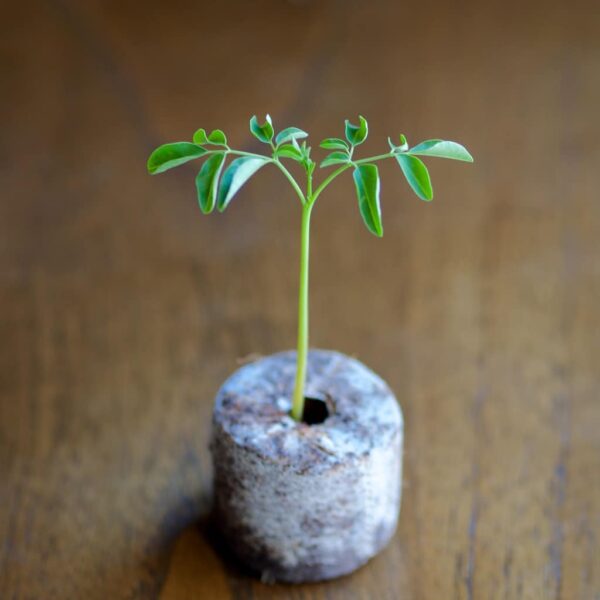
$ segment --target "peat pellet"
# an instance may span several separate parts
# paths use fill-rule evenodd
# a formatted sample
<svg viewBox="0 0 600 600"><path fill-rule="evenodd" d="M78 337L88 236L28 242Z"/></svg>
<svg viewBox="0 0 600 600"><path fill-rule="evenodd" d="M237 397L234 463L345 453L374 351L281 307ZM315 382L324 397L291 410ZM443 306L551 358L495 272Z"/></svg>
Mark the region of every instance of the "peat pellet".
<svg viewBox="0 0 600 600"><path fill-rule="evenodd" d="M310 350L308 358L306 396L325 405L314 405L309 423L294 421L289 415L295 375L296 353L292 351L268 356L240 368L227 380L218 393L214 407L211 446L213 461L216 523L231 548L240 560L268 581L305 582L329 579L351 572L365 563L386 545L395 531L400 507L403 428L402 414L393 393L382 379L356 359L334 351Z"/></svg>

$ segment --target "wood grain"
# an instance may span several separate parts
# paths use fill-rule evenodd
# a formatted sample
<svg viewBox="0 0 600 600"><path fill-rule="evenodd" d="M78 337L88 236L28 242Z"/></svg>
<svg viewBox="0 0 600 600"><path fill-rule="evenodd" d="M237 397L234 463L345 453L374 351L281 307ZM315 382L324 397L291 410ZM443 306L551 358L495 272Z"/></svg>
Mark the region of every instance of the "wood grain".
<svg viewBox="0 0 600 600"><path fill-rule="evenodd" d="M10 599L257 598L324 599L600 599L600 253L600 209L597 187L600 158L600 15L594 3L438 2L236 2L231 3L33 0L5 5L0 23L1 134L0 278L0 597ZM437 136L464 141L477 159L474 166L430 161L437 199L428 205L412 197L395 164L382 165L385 238L377 240L363 229L349 177L335 184L315 209L311 272L312 345L354 354L386 378L402 402L406 421L406 484L399 530L388 550L356 574L328 584L293 587L265 585L245 574L222 553L203 520L210 503L210 466L207 443L212 398L240 357L285 349L294 345L299 216L297 202L278 172L263 170L223 215L202 218L195 202L192 167L154 178L145 175L145 159L154 143L188 137L196 127L223 127L237 146L252 147L246 119L268 110L280 126L295 124L322 137L340 134L343 119L361 113L369 118L372 132L363 152L379 151L387 134L404 132L412 142Z"/></svg>

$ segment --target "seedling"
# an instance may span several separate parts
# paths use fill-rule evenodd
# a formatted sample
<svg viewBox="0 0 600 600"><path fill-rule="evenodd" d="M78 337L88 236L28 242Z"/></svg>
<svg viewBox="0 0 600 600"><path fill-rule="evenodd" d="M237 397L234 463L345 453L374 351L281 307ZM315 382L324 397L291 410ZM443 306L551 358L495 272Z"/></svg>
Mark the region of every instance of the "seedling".
<svg viewBox="0 0 600 600"><path fill-rule="evenodd" d="M354 155L356 147L366 140L368 133L368 122L360 115L358 125L345 121L345 138L328 138L321 141L320 147L331 151L320 163L320 168L337 167L316 186L312 186L316 163L311 157L311 147L306 144L308 133L295 127L285 128L276 135L270 116L266 115L266 121L261 125L255 115L250 119L250 132L269 148L266 155L232 149L228 144L226 134L217 129L208 134L204 129L196 130L191 142L168 143L159 147L149 156L147 166L149 174L158 174L198 158L206 159L196 177L196 187L199 206L203 213L210 214L215 208L222 213L240 189L259 169L270 164L279 169L289 182L300 200L302 211L298 319L297 363L291 415L297 421L302 421L304 410L304 391L306 375L308 347L308 292L310 219L313 206L324 190L341 174L352 169L360 214L368 230L380 238L383 234L382 217L380 203L380 178L376 162L391 158L397 161L409 185L418 197L426 201L433 200L433 190L428 170L418 156L426 156L473 162L473 158L463 146L455 142L436 139L426 140L410 148L405 135L400 135L398 146L388 137L389 152L357 160ZM295 161L301 165L306 176L302 186L284 165L284 160ZM225 169L227 157L235 157Z"/></svg>

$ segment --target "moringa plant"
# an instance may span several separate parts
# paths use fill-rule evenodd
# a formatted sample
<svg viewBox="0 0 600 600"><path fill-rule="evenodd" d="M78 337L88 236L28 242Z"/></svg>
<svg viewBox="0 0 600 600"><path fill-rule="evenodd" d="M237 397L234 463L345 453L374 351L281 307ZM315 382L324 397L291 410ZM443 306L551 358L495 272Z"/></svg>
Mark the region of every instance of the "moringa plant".
<svg viewBox="0 0 600 600"><path fill-rule="evenodd" d="M410 148L405 135L400 135L398 146L388 137L389 152L357 160L354 155L355 149L366 140L368 133L368 122L360 115L358 126L345 120L345 138L326 138L320 144L321 148L331 151L320 164L320 168L337 167L315 187L312 179L317 164L311 157L311 147L306 144L307 132L295 127L288 127L276 134L270 116L266 115L266 121L261 125L254 115L250 121L250 132L269 148L267 155L231 149L223 131L217 129L208 134L204 129L198 129L194 134L191 142L176 142L159 146L149 157L147 167L149 174L158 174L198 158L206 159L196 177L196 188L199 205L203 213L210 214L215 208L222 213L246 181L265 165L272 164L282 172L299 198L302 210L298 321L297 363L291 415L297 421L302 420L304 411L304 391L307 365L308 343L308 289L310 220L312 208L321 194L333 180L346 171L352 169L360 213L368 230L380 238L383 234L380 200L380 179L376 162L390 158L397 161L409 185L418 197L426 201L432 201L433 191L428 170L418 156L428 156L473 162L473 158L463 146L455 142L436 139L426 140ZM304 186L300 185L284 164L284 159L300 163L306 175ZM224 170L227 157L234 158Z"/></svg>

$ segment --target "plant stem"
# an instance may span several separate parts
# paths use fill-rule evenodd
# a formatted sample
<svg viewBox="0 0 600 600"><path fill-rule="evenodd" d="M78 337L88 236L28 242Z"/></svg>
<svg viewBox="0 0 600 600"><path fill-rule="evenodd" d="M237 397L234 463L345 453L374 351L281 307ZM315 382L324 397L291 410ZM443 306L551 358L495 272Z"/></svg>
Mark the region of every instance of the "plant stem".
<svg viewBox="0 0 600 600"><path fill-rule="evenodd" d="M356 165L380 160L394 156L392 152L350 162L340 167L328 176L313 193L312 186L312 170L308 172L306 195L301 189L296 180L282 163L276 157L270 158L248 152L233 150L227 147L225 153L234 155L261 158L273 162L288 180L302 203L300 268L298 314L297 362L291 413L292 418L300 422L303 417L305 400L304 393L306 379L308 350L308 324L309 320L308 305L310 220L312 208L317 198L328 185L338 176L351 167Z"/></svg>
<svg viewBox="0 0 600 600"><path fill-rule="evenodd" d="M304 391L307 366L308 344L308 299L309 253L310 220L313 203L310 196L302 208L301 237L300 268L298 313L298 335L296 376L291 415L297 422L302 420L304 408Z"/></svg>
<svg viewBox="0 0 600 600"><path fill-rule="evenodd" d="M313 197L315 201L321 193L336 177L351 167L351 163L348 163L339 168L332 173L319 185L315 191Z"/></svg>
<svg viewBox="0 0 600 600"><path fill-rule="evenodd" d="M303 206L306 202L305 197L300 187L292 175L280 161L276 159L272 159L272 161L281 171L288 180L292 186L298 196Z"/></svg>
<svg viewBox="0 0 600 600"><path fill-rule="evenodd" d="M308 346L308 323L309 319L308 308L310 219L312 208L317 198L321 193L336 177L349 168L354 165L383 159L391 157L394 153L389 153L351 162L339 168L327 177L313 193L312 188L312 175L308 176L306 197L300 192L299 187L291 175L278 160L274 161L290 182L303 202L302 212L299 292L298 317L297 363L291 415L297 421L301 421L303 417L305 399L304 392L307 368Z"/></svg>

